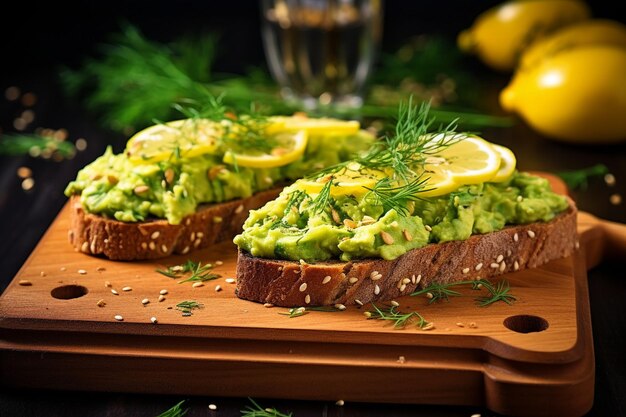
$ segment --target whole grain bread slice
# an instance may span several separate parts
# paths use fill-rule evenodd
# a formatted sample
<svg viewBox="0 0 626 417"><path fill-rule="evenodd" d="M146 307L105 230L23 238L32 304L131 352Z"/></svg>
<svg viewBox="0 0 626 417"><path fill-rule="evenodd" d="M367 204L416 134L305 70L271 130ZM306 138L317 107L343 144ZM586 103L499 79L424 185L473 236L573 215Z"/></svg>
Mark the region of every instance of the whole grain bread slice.
<svg viewBox="0 0 626 417"><path fill-rule="evenodd" d="M251 209L256 209L278 196L282 189L273 189L256 193L252 197L215 204L205 204L199 207L194 214L185 217L179 225L173 225L162 219L155 219L142 222L130 223L123 222L86 212L80 201L80 196L71 196L70 201L70 228L68 232L69 241L77 251L93 255L104 256L112 260L142 260L163 258L172 254L186 254L194 250L203 248L216 243L231 239L240 231Z"/></svg>
<svg viewBox="0 0 626 417"><path fill-rule="evenodd" d="M493 277L508 272L537 267L550 261L571 255L577 240L576 222L577 210L571 199L569 208L549 222L524 225L508 226L501 230L483 235L474 235L466 240L432 244L410 251L394 260L370 259L347 262L321 262L313 264L281 260L256 258L243 251L238 251L236 296L244 299L286 307L344 305L390 300L410 293L433 283L444 283Z"/></svg>

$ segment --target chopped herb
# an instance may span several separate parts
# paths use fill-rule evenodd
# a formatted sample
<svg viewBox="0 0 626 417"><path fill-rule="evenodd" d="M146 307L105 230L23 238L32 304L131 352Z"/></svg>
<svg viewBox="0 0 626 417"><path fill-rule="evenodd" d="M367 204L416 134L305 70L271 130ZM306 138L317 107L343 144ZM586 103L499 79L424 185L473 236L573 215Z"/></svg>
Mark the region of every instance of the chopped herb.
<svg viewBox="0 0 626 417"><path fill-rule="evenodd" d="M281 412L274 408L263 408L256 402L252 398L248 398L253 406L247 406L244 410L240 410L241 414L241 417L292 417L292 413L286 414Z"/></svg>
<svg viewBox="0 0 626 417"><path fill-rule="evenodd" d="M583 169L577 170L558 172L557 175L564 180L568 187L573 190L576 189L586 189L588 185L588 180L593 177L603 176L610 172L608 168L605 164L596 164L596 165Z"/></svg>
<svg viewBox="0 0 626 417"><path fill-rule="evenodd" d="M369 319L375 319L388 321L392 323L395 329L403 329L408 325L415 321L418 328L423 328L429 323L420 314L416 312L402 313L397 310L397 306L391 305L387 305L380 308L374 304L372 304L373 310L366 312L366 317Z"/></svg>
<svg viewBox="0 0 626 417"><path fill-rule="evenodd" d="M183 410L182 405L184 404L185 400L183 400L171 408L158 415L157 417L181 417L187 414L188 410L188 409Z"/></svg>
<svg viewBox="0 0 626 417"><path fill-rule="evenodd" d="M317 196L313 200L312 204L313 210L313 214L321 213L328 207L330 202L332 182L332 178L330 178L324 185Z"/></svg>
<svg viewBox="0 0 626 417"><path fill-rule="evenodd" d="M302 316L308 314L308 312L305 307L298 307L296 308L291 308L286 312L278 312L278 314L285 315L289 317L289 318L293 318Z"/></svg>
<svg viewBox="0 0 626 417"><path fill-rule="evenodd" d="M449 283L444 284L434 283L410 294L412 296L426 295L430 299L429 303L440 301L449 301L449 297L455 297L463 295L459 292L451 289L453 287L465 286L469 285L474 290L479 290L483 288L489 292L489 296L483 296L476 299L479 306L484 307L499 301L505 302L509 305L516 300L515 296L509 293L510 289L508 281L502 280L495 286L489 281L485 279L479 279L477 280L468 280Z"/></svg>
<svg viewBox="0 0 626 417"><path fill-rule="evenodd" d="M195 262L191 260L187 260L184 264L171 266L164 270L158 269L155 271L171 278L178 278L187 273L191 273L190 276L178 282L179 284L187 282L203 282L216 279L221 277L221 275L209 272L213 269L213 264L207 264L203 265L199 262Z"/></svg>
<svg viewBox="0 0 626 417"><path fill-rule="evenodd" d="M183 301L177 304L176 308L182 312L183 316L188 316L193 315L192 310L198 309L203 307L203 304L197 302L192 300L188 301Z"/></svg>
<svg viewBox="0 0 626 417"><path fill-rule="evenodd" d="M377 204L381 204L386 212L393 209L403 216L409 215L409 202L419 200L419 192L426 191L425 184L429 178L424 178L420 175L409 183L399 186L392 185L392 181L388 176L376 182L374 188L366 188L375 196Z"/></svg>
<svg viewBox="0 0 626 417"><path fill-rule="evenodd" d="M60 158L70 158L75 155L76 149L73 143L57 139L52 136L45 136L37 134L25 134L5 134L0 137L0 155L27 155Z"/></svg>
<svg viewBox="0 0 626 417"><path fill-rule="evenodd" d="M509 284L506 280L502 280L494 287L492 284L485 280L483 280L483 286L490 292L490 296L481 297L477 299L477 301L481 307L487 306L496 302L501 301L507 304L511 305L517 298L511 294L509 294L510 288Z"/></svg>

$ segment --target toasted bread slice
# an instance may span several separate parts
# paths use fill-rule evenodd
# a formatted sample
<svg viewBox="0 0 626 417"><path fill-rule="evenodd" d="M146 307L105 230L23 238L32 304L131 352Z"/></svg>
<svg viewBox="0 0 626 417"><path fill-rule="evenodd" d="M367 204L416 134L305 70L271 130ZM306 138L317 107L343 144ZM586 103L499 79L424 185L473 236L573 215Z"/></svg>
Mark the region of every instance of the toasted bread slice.
<svg viewBox="0 0 626 417"><path fill-rule="evenodd" d="M200 206L195 213L184 218L180 224L174 225L163 219L157 219L133 223L123 222L86 212L80 201L80 196L72 196L70 200L70 228L68 232L69 241L77 251L93 255L101 255L113 260L129 261L134 260L159 259L173 254L185 254L193 250L203 248L215 243L231 239L239 232L251 209L256 209L279 195L281 188L259 192L248 198L235 200L217 204L205 204Z"/></svg>
<svg viewBox="0 0 626 417"><path fill-rule="evenodd" d="M281 260L256 258L240 250L237 265L237 296L244 299L286 307L317 306L341 304L348 305L388 300L405 295L434 283L449 283L457 281L492 277L509 272L536 267L558 258L566 257L572 253L577 241L576 223L577 209L571 199L568 209L549 222L510 226L488 234L474 235L466 240L432 244L408 252L394 260L370 259L347 262L321 262L313 264Z"/></svg>

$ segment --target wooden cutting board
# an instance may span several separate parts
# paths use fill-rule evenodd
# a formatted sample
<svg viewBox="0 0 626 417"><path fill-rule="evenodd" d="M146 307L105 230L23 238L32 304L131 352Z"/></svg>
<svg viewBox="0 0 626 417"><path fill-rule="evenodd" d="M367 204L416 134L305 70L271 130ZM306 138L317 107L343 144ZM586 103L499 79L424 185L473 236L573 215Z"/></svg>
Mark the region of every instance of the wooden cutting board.
<svg viewBox="0 0 626 417"><path fill-rule="evenodd" d="M601 261L603 244L606 240L606 224L592 217L580 216L581 246L573 256L538 268L505 275L517 300L512 306L501 303L482 308L475 304L476 290L461 290L464 296L431 305L425 297L398 298L401 311L417 311L436 326L427 332L411 325L401 331L377 320L369 320L362 314L372 306L350 307L345 311L328 312L314 311L294 319L282 314L288 311L238 299L228 278L235 276L236 248L229 242L193 254L192 260L216 264L214 271L222 276L198 288L160 274L155 270L183 263L189 257L171 257L160 261L114 262L73 251L67 240L68 210L65 206L0 299L0 372L2 384L19 387L203 395L427 404L455 404L483 406L507 415L582 415L592 407L594 387L594 359L586 270ZM186 317L174 306L184 300L196 300L204 305ZM610 235L626 241L622 224ZM165 300L159 301L160 291L166 290ZM32 285L19 285L24 279Z"/></svg>

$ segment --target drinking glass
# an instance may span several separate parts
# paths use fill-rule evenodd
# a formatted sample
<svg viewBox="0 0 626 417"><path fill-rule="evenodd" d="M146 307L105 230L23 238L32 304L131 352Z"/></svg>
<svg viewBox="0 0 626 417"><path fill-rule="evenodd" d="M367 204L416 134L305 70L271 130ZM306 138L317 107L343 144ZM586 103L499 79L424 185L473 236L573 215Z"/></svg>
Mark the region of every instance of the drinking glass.
<svg viewBox="0 0 626 417"><path fill-rule="evenodd" d="M359 107L363 101L363 91L374 62L380 43L382 27L382 0L261 0L262 34L265 52L270 72L281 88L284 99L299 101L305 109L316 109L322 106L336 106Z"/></svg>

